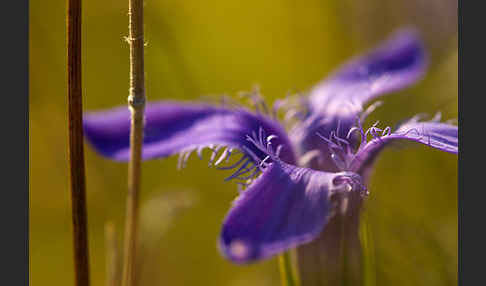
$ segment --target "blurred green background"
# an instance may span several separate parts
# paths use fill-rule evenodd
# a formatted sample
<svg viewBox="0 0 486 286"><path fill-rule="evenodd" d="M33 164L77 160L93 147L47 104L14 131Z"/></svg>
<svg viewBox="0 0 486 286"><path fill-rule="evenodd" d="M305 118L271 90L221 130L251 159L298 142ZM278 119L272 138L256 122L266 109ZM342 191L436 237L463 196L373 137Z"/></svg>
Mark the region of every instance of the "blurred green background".
<svg viewBox="0 0 486 286"><path fill-rule="evenodd" d="M146 50L145 54L147 95L149 100L171 99L194 100L206 95L225 94L235 97L237 92L251 90L256 83L269 103L291 91L306 91L347 59L373 46L397 28L404 26L415 26L423 36L430 54L431 63L426 77L416 86L385 97L385 104L370 116L366 126L379 119L383 127L420 112L431 114L441 110L445 119L457 118L457 2L449 0L298 1L294 0L272 1L209 1L146 0L145 7ZM372 236L373 274L372 285L457 285L457 156L414 145L406 148L387 149L378 161L369 188L371 192L364 213ZM193 156L184 170L176 171L177 157L143 163L142 217L144 250L141 285L279 285L278 267L275 259L247 266L234 266L219 255L216 244L222 220L236 194L236 185L222 182L228 172L208 169L206 161ZM30 2L30 285L73 285L73 272L70 203L67 172L67 101L65 2L35 0ZM95 110L125 104L128 93L128 46L123 38L128 34L127 1L83 1L83 77L85 110ZM89 238L92 285L105 285L105 249L104 229L106 221L112 221L121 240L124 214L127 165L102 159L86 145L86 163L89 221Z"/></svg>

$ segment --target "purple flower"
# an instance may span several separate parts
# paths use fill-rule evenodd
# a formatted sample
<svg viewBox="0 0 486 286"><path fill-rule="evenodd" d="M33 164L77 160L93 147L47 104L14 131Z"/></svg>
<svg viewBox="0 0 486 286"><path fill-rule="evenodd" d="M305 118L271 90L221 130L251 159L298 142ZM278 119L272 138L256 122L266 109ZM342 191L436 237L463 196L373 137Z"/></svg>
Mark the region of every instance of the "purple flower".
<svg viewBox="0 0 486 286"><path fill-rule="evenodd" d="M219 244L222 253L233 262L246 263L266 258L315 239L322 232L333 213L332 195L358 193L364 196L368 193L363 180L380 151L392 141L405 140L418 142L443 151L454 153L458 151L457 126L439 122L438 117L428 121L421 121L416 116L392 130L388 127L381 130L376 124L365 131L360 124L376 105L375 103L364 111L363 106L378 96L407 86L417 81L424 73L427 64L424 50L418 38L412 32L401 32L366 55L352 61L340 69L331 77L316 86L304 100L301 112L288 132L278 120L276 114L284 101L279 101L270 110L259 97L254 97L255 111L251 111L241 106L225 104L214 106L203 103L159 102L149 103L146 108L143 153L143 159L161 158L180 153L179 166L184 165L191 153L195 152L201 157L203 148L209 148L213 151L209 164L220 166L231 156L240 156L238 161L232 165L218 168L234 170L229 178L246 187L234 202L223 223ZM85 114L84 126L86 138L99 153L114 160L127 161L129 157L129 143L130 115L127 107L120 107L112 110ZM287 108L289 114L298 114L295 108Z"/></svg>

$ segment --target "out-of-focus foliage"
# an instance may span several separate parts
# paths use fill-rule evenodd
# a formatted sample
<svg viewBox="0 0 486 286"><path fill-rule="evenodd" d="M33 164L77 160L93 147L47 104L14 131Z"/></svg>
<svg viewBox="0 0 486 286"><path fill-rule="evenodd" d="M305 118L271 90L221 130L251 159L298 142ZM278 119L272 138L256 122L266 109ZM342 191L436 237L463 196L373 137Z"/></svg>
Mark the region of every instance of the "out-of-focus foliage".
<svg viewBox="0 0 486 286"><path fill-rule="evenodd" d="M391 125L418 112L433 113L441 110L445 119L457 118L457 22L455 1L406 0L340 1L187 1L145 1L146 61L147 96L151 100L169 99L194 100L206 95L223 94L234 95L239 91L248 91L257 83L268 102L284 96L290 91L305 91L348 58L372 46L402 25L416 26L422 34L431 55L430 69L424 80L411 89L386 97L384 106L369 117L368 125L379 119L382 126ZM420 146L408 145L385 151L377 163L369 188L371 192L365 211L373 250L373 285L455 285L457 280L457 157ZM72 285L73 275L71 224L66 155L67 147L65 4L61 1L37 1L30 1L30 280L32 285ZM256 285L278 285L278 268L274 259L249 266L232 265L219 255L216 244L222 220L236 194L236 185L222 182L227 173L208 168L205 160L199 161L195 155L183 171L176 171L176 158L146 162L143 166L142 204L154 204L154 198L179 189L192 189L198 203L172 217L172 221L157 240L149 242L156 245L151 251L149 271L155 285ZM127 1L83 1L83 64L84 108L90 110L125 104L128 93L128 46L124 41L127 31ZM113 220L118 234L122 234L127 165L106 160L96 155L87 145L86 156L91 274L93 285L103 285L105 278L104 224ZM161 211L161 221L169 211ZM160 203L161 208L168 207L167 203ZM152 224L158 217L150 217Z"/></svg>

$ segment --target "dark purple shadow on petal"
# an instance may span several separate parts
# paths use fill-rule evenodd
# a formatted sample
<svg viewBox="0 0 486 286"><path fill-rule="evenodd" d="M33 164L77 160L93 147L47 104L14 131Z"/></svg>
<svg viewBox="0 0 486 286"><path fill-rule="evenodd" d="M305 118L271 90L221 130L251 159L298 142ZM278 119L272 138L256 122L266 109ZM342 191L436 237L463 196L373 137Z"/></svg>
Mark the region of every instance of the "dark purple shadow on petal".
<svg viewBox="0 0 486 286"><path fill-rule="evenodd" d="M358 150L352 163L350 169L359 173L362 174L369 165L373 163L380 151L388 144L394 141L402 140L406 140L420 143L442 151L457 154L458 152L458 127L450 124L438 122L419 122L416 120L411 120L401 125L395 132L388 135L377 138L371 140Z"/></svg>
<svg viewBox="0 0 486 286"><path fill-rule="evenodd" d="M380 46L363 56L352 60L341 68L332 76L316 86L310 93L309 106L311 113L322 113L327 116L338 116L352 113L353 118L361 110L362 105L379 95L403 88L415 82L423 76L427 66L427 61L424 48L416 33L410 30L405 30L397 33Z"/></svg>
<svg viewBox="0 0 486 286"><path fill-rule="evenodd" d="M396 34L383 44L367 54L351 61L338 70L334 75L320 83L310 92L308 103L309 112L308 117L291 131L291 135L299 149L300 154L317 149L324 153L324 157L330 156L325 145L315 133L327 137L340 126L337 136L344 138L351 127L356 123L356 119L363 110L363 105L380 95L403 88L412 84L421 78L425 72L427 65L427 58L421 42L415 33L409 30L404 30ZM332 166L313 166L332 171ZM353 144L357 144L357 140L350 139Z"/></svg>
<svg viewBox="0 0 486 286"><path fill-rule="evenodd" d="M235 109L211 106L203 104L191 104L172 102L152 102L147 104L145 114L144 143L142 153L143 159L162 158L185 150L212 145L223 145L238 148L244 146L263 159L265 155L246 139L247 134L251 136L253 132L258 133L261 126L267 136L274 134L278 137L272 141L274 146L283 145L281 156L282 160L289 162L295 162L292 148L285 132L281 125L277 122L260 114L255 114L241 108ZM98 152L107 157L119 161L127 161L129 157L129 146L130 114L127 107L119 107L111 110L92 113L87 113L84 117L84 129L86 138Z"/></svg>
<svg viewBox="0 0 486 286"><path fill-rule="evenodd" d="M258 179L235 200L232 207L224 221L219 245L223 254L235 263L248 263L271 256L303 243L310 242L320 233L327 222L330 211L329 197L332 192L343 187L342 183L361 178L354 173L345 180L333 180L340 177L345 173L326 173L289 165L278 161L271 164Z"/></svg>

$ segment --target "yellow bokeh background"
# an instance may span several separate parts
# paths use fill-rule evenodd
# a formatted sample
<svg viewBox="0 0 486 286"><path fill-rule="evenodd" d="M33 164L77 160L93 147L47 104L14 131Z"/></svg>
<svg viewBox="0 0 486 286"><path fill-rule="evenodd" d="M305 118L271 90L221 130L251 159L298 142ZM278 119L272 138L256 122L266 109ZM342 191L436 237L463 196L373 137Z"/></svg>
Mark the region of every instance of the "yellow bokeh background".
<svg viewBox="0 0 486 286"><path fill-rule="evenodd" d="M236 97L238 91L249 91L257 84L268 103L291 92L306 91L346 60L375 45L401 26L415 27L421 33L430 55L429 71L423 80L413 87L384 97L384 105L371 115L366 126L379 119L381 126L391 126L401 120L421 112L431 114L441 110L444 119L457 119L457 22L455 1L398 0L346 1L291 0L273 1L209 1L145 0L145 24L146 42L145 59L147 96L149 100L199 100L204 97L225 94ZM457 285L457 156L417 145L408 144L385 150L378 161L369 186L371 193L366 204L365 216L371 233L373 261L371 285ZM207 168L207 161L193 156L184 170L176 171L177 157L143 163L143 187L141 201L147 228L142 235L147 244L142 270L142 285L279 285L278 267L275 258L247 266L236 266L220 256L216 246L222 220L237 192L235 184L222 181L229 173ZM30 170L30 285L73 285L72 230L67 171L67 100L65 3L61 1L30 1ZM128 32L128 1L83 1L83 102L85 110L96 110L125 104L128 93L128 46L124 40ZM106 160L96 154L86 145L86 161L90 256L92 285L104 285L106 276L104 227L108 220L114 223L120 239L123 227L127 165Z"/></svg>

